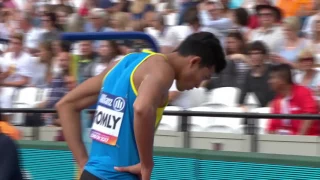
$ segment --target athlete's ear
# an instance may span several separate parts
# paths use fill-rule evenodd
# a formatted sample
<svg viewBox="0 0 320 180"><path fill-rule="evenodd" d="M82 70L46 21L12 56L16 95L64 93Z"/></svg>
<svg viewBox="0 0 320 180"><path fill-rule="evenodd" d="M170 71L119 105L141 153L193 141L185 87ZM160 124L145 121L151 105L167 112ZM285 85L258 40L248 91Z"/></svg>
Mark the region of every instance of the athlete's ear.
<svg viewBox="0 0 320 180"><path fill-rule="evenodd" d="M190 67L192 67L199 66L201 61L201 58L198 56L190 56L189 59L190 57L189 62Z"/></svg>

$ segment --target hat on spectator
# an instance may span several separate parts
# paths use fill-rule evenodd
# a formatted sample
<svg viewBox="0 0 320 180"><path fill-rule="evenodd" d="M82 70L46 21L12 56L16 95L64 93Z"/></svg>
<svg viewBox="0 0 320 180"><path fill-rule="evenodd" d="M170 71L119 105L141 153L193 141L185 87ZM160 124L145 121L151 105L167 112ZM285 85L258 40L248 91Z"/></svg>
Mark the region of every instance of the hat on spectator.
<svg viewBox="0 0 320 180"><path fill-rule="evenodd" d="M94 8L90 10L89 13L89 17L91 18L95 17L93 18L105 18L107 15L106 11L104 9L100 8Z"/></svg>
<svg viewBox="0 0 320 180"><path fill-rule="evenodd" d="M266 4L264 5L258 5L255 7L257 15L262 9L268 9L272 10L275 14L277 19L277 21L281 21L282 17L282 13L281 9L278 8L278 7L271 5Z"/></svg>
<svg viewBox="0 0 320 180"><path fill-rule="evenodd" d="M298 58L299 61L306 59L310 59L314 60L314 53L310 48L306 48L304 49L299 53Z"/></svg>

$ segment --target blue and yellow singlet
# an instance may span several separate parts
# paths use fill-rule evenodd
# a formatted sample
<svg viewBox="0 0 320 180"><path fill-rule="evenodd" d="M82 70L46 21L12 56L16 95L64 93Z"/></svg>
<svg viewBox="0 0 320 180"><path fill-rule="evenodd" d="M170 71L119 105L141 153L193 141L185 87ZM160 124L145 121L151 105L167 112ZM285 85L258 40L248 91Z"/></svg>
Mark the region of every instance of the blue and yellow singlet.
<svg viewBox="0 0 320 180"><path fill-rule="evenodd" d="M151 56L157 54L149 51L144 51L140 53L132 53L127 55L119 62L105 76L98 100L95 116L90 135L93 141L88 161L84 169L99 178L105 180L138 180L137 176L127 173L118 172L114 170L115 166L121 167L134 165L140 162L139 156L134 134L134 115L133 104L138 94L137 90L134 84L133 77L136 70L143 62ZM157 109L156 128L160 122L164 108L165 107Z"/></svg>

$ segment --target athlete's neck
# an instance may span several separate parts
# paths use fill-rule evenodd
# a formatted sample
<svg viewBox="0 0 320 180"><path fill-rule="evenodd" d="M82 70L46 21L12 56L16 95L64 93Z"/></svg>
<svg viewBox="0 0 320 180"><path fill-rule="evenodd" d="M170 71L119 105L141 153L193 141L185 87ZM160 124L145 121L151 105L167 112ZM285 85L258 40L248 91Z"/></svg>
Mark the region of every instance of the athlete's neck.
<svg viewBox="0 0 320 180"><path fill-rule="evenodd" d="M181 61L181 57L177 52L174 52L170 53L166 54L166 55L168 62L174 70L175 72L175 77L176 79L178 75L182 65Z"/></svg>

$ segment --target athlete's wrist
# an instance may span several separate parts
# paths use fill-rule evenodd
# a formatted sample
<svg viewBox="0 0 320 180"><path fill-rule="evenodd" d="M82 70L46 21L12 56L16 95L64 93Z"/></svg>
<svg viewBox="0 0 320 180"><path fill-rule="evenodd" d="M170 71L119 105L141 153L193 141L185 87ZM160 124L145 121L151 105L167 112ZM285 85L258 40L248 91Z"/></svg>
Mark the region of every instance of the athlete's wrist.
<svg viewBox="0 0 320 180"><path fill-rule="evenodd" d="M88 157L86 156L82 156L84 157L79 158L78 162L80 169L84 169L85 166L88 160Z"/></svg>
<svg viewBox="0 0 320 180"><path fill-rule="evenodd" d="M153 160L147 163L143 162L141 162L141 170L144 171L142 170L147 171L152 171L153 167L154 167L154 163Z"/></svg>

